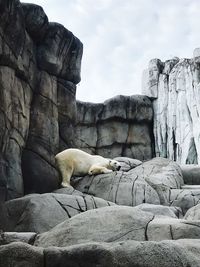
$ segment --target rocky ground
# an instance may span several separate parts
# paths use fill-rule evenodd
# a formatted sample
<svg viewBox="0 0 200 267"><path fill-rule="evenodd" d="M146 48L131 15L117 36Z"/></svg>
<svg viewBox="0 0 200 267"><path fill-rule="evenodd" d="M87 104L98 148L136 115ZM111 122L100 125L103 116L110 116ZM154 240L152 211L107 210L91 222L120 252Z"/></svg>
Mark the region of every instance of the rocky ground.
<svg viewBox="0 0 200 267"><path fill-rule="evenodd" d="M200 246L200 185L184 184L190 182L192 176L194 181L198 182L197 166L190 166L190 176L187 175L188 167L180 166L173 161L162 158L156 158L142 163L138 159L118 158L122 165L121 171L93 176L78 177L72 180L73 188L61 188L52 193L40 194L32 194L5 202L3 218L4 226L0 239L0 266L79 266L146 266L182 266L200 266L199 250Z"/></svg>

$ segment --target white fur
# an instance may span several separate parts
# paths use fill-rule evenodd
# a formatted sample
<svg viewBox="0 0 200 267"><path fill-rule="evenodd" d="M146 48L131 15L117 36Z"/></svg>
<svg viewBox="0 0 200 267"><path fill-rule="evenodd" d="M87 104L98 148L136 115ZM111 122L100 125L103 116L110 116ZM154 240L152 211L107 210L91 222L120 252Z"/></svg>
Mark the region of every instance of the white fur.
<svg viewBox="0 0 200 267"><path fill-rule="evenodd" d="M70 184L70 180L71 176L83 176L88 174L91 175L103 173L107 173L118 170L120 167L120 163L114 160L108 159L98 155L91 155L81 150L70 148L72 149L67 149L57 154L55 157L57 167L61 175L62 179L62 186L66 187L71 185Z"/></svg>

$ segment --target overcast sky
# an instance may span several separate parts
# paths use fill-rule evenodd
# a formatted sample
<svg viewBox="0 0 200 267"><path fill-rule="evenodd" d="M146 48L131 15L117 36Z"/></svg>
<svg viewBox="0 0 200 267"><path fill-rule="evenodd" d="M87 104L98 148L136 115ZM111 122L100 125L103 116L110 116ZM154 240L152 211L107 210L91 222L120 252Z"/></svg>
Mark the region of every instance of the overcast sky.
<svg viewBox="0 0 200 267"><path fill-rule="evenodd" d="M45 11L50 21L55 21L62 24L81 40L84 45L84 50L82 62L81 81L77 88L77 99L84 101L97 102L101 102L113 96L120 94L128 95L141 94L141 84L142 72L148 65L149 60L153 58L159 58L163 61L177 56L181 58L192 58L194 48L200 47L200 0L91 0L31 0L21 2L30 2L41 5Z"/></svg>

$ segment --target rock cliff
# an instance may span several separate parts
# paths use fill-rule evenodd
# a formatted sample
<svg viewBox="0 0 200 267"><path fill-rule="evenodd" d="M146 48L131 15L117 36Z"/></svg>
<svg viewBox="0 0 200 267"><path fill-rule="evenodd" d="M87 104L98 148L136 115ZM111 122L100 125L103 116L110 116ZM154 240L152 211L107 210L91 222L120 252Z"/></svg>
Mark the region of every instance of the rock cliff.
<svg viewBox="0 0 200 267"><path fill-rule="evenodd" d="M155 152L157 156L167 157L176 161L182 164L195 164L200 163L200 104L200 50L195 48L193 59L181 59L175 58L162 62L158 59L151 60L148 69L144 71L143 80L143 93L153 99L154 119Z"/></svg>
<svg viewBox="0 0 200 267"><path fill-rule="evenodd" d="M77 118L75 130L76 134L75 142L76 146L90 153L97 154L111 158L121 156L139 159L142 160L151 159L154 154L154 148L153 129L152 125L153 115L152 103L148 97L140 95L128 96L120 96L114 97L108 100L103 103L97 104L77 101Z"/></svg>
<svg viewBox="0 0 200 267"><path fill-rule="evenodd" d="M100 104L76 102L76 85L80 80L80 73L83 45L71 32L58 23L49 22L46 15L41 7L33 4L22 4L17 0L6 1L1 0L0 5L1 14L0 23L0 97L1 104L0 113L1 128L0 133L0 196L1 200L16 198L32 192L43 193L58 189L60 182L55 166L54 157L57 152L69 147L76 147L108 157L127 156L143 160L152 158L154 154L154 144L152 124L153 115L152 104L147 96L133 96L129 97L119 96Z"/></svg>
<svg viewBox="0 0 200 267"><path fill-rule="evenodd" d="M69 31L62 26L56 23L49 23L46 15L41 7L33 4L22 4L17 0L6 1L0 0L0 7L0 100L1 104L0 111L0 121L1 125L0 134L0 195L2 200L21 196L25 193L37 191L42 192L51 191L58 187L59 181L57 172L54 166L54 155L65 147L73 146L73 127L76 115L76 102L75 97L76 89L76 85L80 80L80 74L81 60L83 47L81 42Z"/></svg>

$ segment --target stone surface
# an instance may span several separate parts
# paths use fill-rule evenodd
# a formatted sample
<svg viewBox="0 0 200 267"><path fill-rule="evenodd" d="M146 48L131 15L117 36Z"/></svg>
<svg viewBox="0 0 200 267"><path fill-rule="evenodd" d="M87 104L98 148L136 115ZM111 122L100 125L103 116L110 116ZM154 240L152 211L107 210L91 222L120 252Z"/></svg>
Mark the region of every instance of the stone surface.
<svg viewBox="0 0 200 267"><path fill-rule="evenodd" d="M192 164L188 164L186 165L180 165L181 169L183 175L184 183L190 185L200 185L200 165Z"/></svg>
<svg viewBox="0 0 200 267"><path fill-rule="evenodd" d="M13 263L15 267L24 267L28 266L33 267L65 267L66 265L70 267L78 266L87 267L94 267L98 266L103 267L130 267L128 266L137 267L167 267L171 266L182 267L195 267L199 266L200 256L199 258L200 240L184 240L153 242L126 241L111 243L99 243L95 242L87 244L82 244L63 248L53 247L44 249L35 247L19 242L0 247L0 267L10 266L11 262Z"/></svg>
<svg viewBox="0 0 200 267"><path fill-rule="evenodd" d="M29 232L20 233L16 232L3 232L1 233L0 234L0 246L11 243L16 242L22 242L30 244L33 244L36 236L36 233L32 232L29 233Z"/></svg>
<svg viewBox="0 0 200 267"><path fill-rule="evenodd" d="M170 205L177 206L181 208L184 215L187 211L187 210L198 204L200 201L200 189L186 189L182 188L184 189L174 189L170 191L170 198L169 196Z"/></svg>
<svg viewBox="0 0 200 267"><path fill-rule="evenodd" d="M194 220L196 220L194 221L200 220L200 204L198 204L188 210L185 215L184 218L187 220L191 220L189 221Z"/></svg>
<svg viewBox="0 0 200 267"><path fill-rule="evenodd" d="M96 209L102 207L114 205L114 204L104 200L87 195L80 196L73 192L72 195L51 193L45 194L36 194L30 195L20 198L6 202L5 208L5 212L7 215L7 224L3 229L7 231L28 232L32 232L41 233L49 230L58 224L82 212L92 209Z"/></svg>
<svg viewBox="0 0 200 267"><path fill-rule="evenodd" d="M58 188L60 183L59 177L54 165L54 155L59 151L73 145L74 134L72 129L74 126L76 114L76 102L75 97L76 89L76 85L80 80L80 73L82 52L83 48L82 43L70 32L61 25L53 23L49 23L46 15L41 7L33 4L21 4L18 0L0 1L0 86L1 90L0 97L1 106L0 111L0 122L1 126L0 135L0 199L2 201L22 196L26 193L38 192L40 193L52 191Z"/></svg>
<svg viewBox="0 0 200 267"><path fill-rule="evenodd" d="M84 243L97 242L116 242L128 240L147 241L175 240L184 238L191 239L200 239L200 233L199 229L200 225L200 221L187 220L152 214L152 213L143 211L138 207L113 206L111 207L106 207L99 209L88 211L75 216L74 217L59 224L49 231L38 235L35 240L34 245L44 247L56 246L62 247Z"/></svg>
<svg viewBox="0 0 200 267"><path fill-rule="evenodd" d="M121 166L120 170L123 171L128 171L142 164L142 161L139 160L126 157L117 157L113 159L118 160L116 161L120 162Z"/></svg>
<svg viewBox="0 0 200 267"><path fill-rule="evenodd" d="M149 75L144 82L143 93L146 93L149 97L153 98L154 122L155 151L156 155L172 159L182 164L198 164L200 161L200 129L199 104L200 100L199 73L199 61L198 63L199 48L194 53L194 59L177 59L177 58L163 62L156 60L151 61L147 71Z"/></svg>
<svg viewBox="0 0 200 267"><path fill-rule="evenodd" d="M40 248L36 248L33 246L20 242L16 242L8 245L0 246L0 267L10 266L21 267L28 267L26 266L33 267L43 267L44 265L44 257L43 250Z"/></svg>
<svg viewBox="0 0 200 267"><path fill-rule="evenodd" d="M86 176L83 178L75 179L73 184L76 189L82 192L96 196L120 205L135 206L144 203L170 205L171 201L171 191L178 189L184 184L180 168L175 162L162 158L154 158L153 160L147 161L140 165L126 172L120 171L109 174L105 174L93 176Z"/></svg>
<svg viewBox="0 0 200 267"><path fill-rule="evenodd" d="M35 40L35 41L42 42L43 39L45 35L49 25L48 20L48 18L45 13L42 7L37 5L33 4L22 3L22 7L24 15L25 21L25 26L27 31L31 37L31 38Z"/></svg>
<svg viewBox="0 0 200 267"><path fill-rule="evenodd" d="M41 234L36 237L34 245L43 247L56 246L63 247L69 245L73 245L82 243L86 243L94 241L103 242L110 242L128 240L145 240L146 232L146 228L149 223L153 218L153 214L144 212L136 208L131 207L117 206L112 206L114 207L103 208L85 212L61 223L49 231Z"/></svg>
<svg viewBox="0 0 200 267"><path fill-rule="evenodd" d="M155 215L160 215L173 218L181 218L183 217L181 208L177 207L175 207L171 206L171 207L160 205L155 205L147 203L144 203L137 206L140 210L147 212L153 213Z"/></svg>
<svg viewBox="0 0 200 267"><path fill-rule="evenodd" d="M196 48L195 50L194 48L193 56L195 63L199 64L200 62L200 48Z"/></svg>
<svg viewBox="0 0 200 267"><path fill-rule="evenodd" d="M93 154L99 154L106 157L112 158L121 156L138 159L140 160L149 159L154 155L152 129L152 105L150 100L145 96L121 96L121 95L110 99L100 104L95 104L77 101L77 114L76 135L76 146L84 150Z"/></svg>

